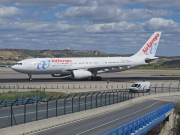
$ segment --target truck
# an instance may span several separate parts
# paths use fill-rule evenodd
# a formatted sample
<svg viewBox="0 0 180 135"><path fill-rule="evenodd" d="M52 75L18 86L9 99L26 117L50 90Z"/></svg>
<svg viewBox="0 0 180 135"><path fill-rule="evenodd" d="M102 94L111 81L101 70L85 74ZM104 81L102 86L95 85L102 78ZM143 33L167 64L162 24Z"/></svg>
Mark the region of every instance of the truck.
<svg viewBox="0 0 180 135"><path fill-rule="evenodd" d="M151 86L150 82L135 82L135 84L134 82L130 88L129 89L130 94L131 93L142 92L149 92L151 90L150 86Z"/></svg>

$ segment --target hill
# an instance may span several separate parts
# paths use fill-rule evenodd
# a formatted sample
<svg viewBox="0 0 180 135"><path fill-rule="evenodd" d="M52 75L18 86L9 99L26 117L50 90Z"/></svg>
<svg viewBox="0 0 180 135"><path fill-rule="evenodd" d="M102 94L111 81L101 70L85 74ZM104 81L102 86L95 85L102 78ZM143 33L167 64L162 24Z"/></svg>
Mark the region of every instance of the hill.
<svg viewBox="0 0 180 135"><path fill-rule="evenodd" d="M108 56L108 54L100 51L94 50L95 51L83 50L84 51L78 50L34 50L16 49L0 49L0 65L11 65L17 62L18 61L25 59L32 58L53 57L103 57Z"/></svg>
<svg viewBox="0 0 180 135"><path fill-rule="evenodd" d="M180 68L180 59L176 59L178 60L173 60L164 62L162 65L163 66L165 66L171 68L176 68L174 67Z"/></svg>
<svg viewBox="0 0 180 135"><path fill-rule="evenodd" d="M104 57L121 56L118 54L107 54L107 53L96 50L57 50L36 50L18 49L0 49L0 66L5 65L12 65L18 61L25 59L31 58L35 58L50 57L50 58L55 57ZM159 56L160 59L156 64L139 67L142 68L157 68L161 67L172 68L180 68L180 56L174 57L163 57ZM126 55L121 55L124 56L130 56L130 54Z"/></svg>

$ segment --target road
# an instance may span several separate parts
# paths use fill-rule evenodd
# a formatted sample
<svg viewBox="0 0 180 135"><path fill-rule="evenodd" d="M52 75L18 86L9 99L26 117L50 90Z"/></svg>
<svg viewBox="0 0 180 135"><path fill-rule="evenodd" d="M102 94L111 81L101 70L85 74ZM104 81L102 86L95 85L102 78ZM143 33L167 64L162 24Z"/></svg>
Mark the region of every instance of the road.
<svg viewBox="0 0 180 135"><path fill-rule="evenodd" d="M11 117L11 108L9 107L4 108L0 109L0 128L8 127L8 126L21 124L47 118L58 116L74 112L78 112L79 110L81 111L86 109L90 109L94 108L111 104L113 104L113 99L112 95L110 95L106 95L106 102L105 99L105 95L102 96L102 103L101 100L101 95L97 96L97 103L96 100L96 96L93 96L92 99L92 105L91 102L91 98L90 96L86 98L86 103L85 101L85 97L82 96L79 102L79 98L74 98L72 103L72 99L67 99L66 101L63 99L58 100L57 103L57 115L56 112L56 104L55 100L52 100L52 101L48 103L48 109L47 106L47 102L39 104L25 105L27 106L21 105L23 106L13 106L12 113L13 111L12 120ZM118 97L118 99L116 95L114 97L114 103L118 102L122 102L129 99L128 95L124 95L124 96L119 94ZM24 108L25 106L26 108L26 109ZM109 97L109 96L110 96L110 100ZM72 107L73 105L73 109Z"/></svg>
<svg viewBox="0 0 180 135"><path fill-rule="evenodd" d="M87 119L75 122L70 124L58 126L54 128L48 129L44 131L33 133L33 135L51 135L49 134L58 135L73 135L71 134L76 135L99 135L104 133L115 128L124 124L141 116L146 114L147 113L159 108L169 103L169 101L153 100L149 100L147 101L146 101L129 106L125 108L119 109L119 110L108 113L98 116L97 116Z"/></svg>
<svg viewBox="0 0 180 135"><path fill-rule="evenodd" d="M95 94L91 93L84 93L83 96L80 96L72 98L67 98L63 97L58 100L56 105L56 101L57 97L52 100L48 101L38 104L35 103L30 105L15 106L15 104L12 108L12 114L11 111L11 107L5 107L1 109L0 110L0 119L1 123L0 124L0 128L8 127L8 126L21 124L24 123L30 122L47 118L54 117L67 114L70 113L81 111L90 109L107 105L115 103L124 102L122 101L128 100L132 98L137 98L141 96L156 94L164 92L169 92L169 88L163 88L163 92L161 88L156 89L156 91L152 88L150 92L142 93L130 93L127 91L115 91L111 93L106 93L102 92L97 95L97 93ZM177 89L170 89L170 92L176 92L179 90Z"/></svg>

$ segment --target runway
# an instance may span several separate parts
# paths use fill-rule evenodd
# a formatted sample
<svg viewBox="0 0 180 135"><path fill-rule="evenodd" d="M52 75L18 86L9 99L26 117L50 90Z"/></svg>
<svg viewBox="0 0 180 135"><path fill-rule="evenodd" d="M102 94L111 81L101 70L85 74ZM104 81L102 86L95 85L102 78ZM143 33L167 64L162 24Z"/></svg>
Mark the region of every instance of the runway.
<svg viewBox="0 0 180 135"><path fill-rule="evenodd" d="M53 77L50 75L33 75L33 80L31 81L28 80L28 75L16 72L10 68L4 68L0 67L0 83L21 83L19 84L26 83L30 84L35 83L41 83L45 82L52 83L80 83L80 82L84 83L88 82L89 83L93 83L95 82L100 83L104 82L106 83L108 79L111 82L120 82L139 81L147 80L151 81L158 80L162 81L173 80L179 81L180 79L180 71L179 69L165 70L146 70L134 69L121 72L98 74L102 77L102 81L97 81L79 80L73 80L69 77L65 78Z"/></svg>
<svg viewBox="0 0 180 135"><path fill-rule="evenodd" d="M101 75L98 75L102 77L102 81L98 81L78 80L72 80L70 77L66 78L59 78L53 77L50 75L33 75L33 80L31 81L28 80L28 75L19 73L14 71L10 68L2 68L1 66L0 71L0 85L4 85L7 87L12 86L16 87L18 86L19 87L15 89L11 89L10 91L16 90L20 91L22 90L18 88L29 88L46 88L46 91L62 92L66 93L90 91L94 90L96 91L100 90L104 90L118 88L127 88L131 86L133 82L142 81L150 81L152 86L158 85L159 86L169 87L170 83L172 88L173 87L178 87L178 85L180 81L180 70L178 69L166 70L144 70L136 69L120 72L99 74ZM9 90L10 89L0 89L0 92L8 92ZM161 74L161 76L157 75Z"/></svg>
<svg viewBox="0 0 180 135"><path fill-rule="evenodd" d="M80 81L83 82L91 82L87 80L72 80L72 79L68 77L69 78L46 78L42 77L44 78L34 78L31 82L27 79L23 78L11 79L13 78L1 79L0 78L0 83L11 83L9 82L16 83L28 83L45 82L70 82L68 83ZM123 82L135 80L138 81L148 80L149 81L154 80L152 81L156 80L160 80L163 81L167 80L167 77L103 77L101 81L97 81L99 82L103 82L108 80L112 82ZM177 80L180 78L178 77L168 77L168 80ZM93 82L98 82L96 81L90 81Z"/></svg>

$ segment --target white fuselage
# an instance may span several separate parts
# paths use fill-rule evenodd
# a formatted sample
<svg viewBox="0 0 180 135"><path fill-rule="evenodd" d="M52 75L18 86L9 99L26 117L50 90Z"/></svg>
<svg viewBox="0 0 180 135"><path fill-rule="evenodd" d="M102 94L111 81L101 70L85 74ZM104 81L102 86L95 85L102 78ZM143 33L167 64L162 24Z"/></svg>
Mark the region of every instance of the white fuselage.
<svg viewBox="0 0 180 135"><path fill-rule="evenodd" d="M20 61L15 65L11 67L16 71L27 74L59 74L66 75L71 74L71 71L74 70L85 70L87 69L92 70L90 69L97 71L97 74L107 72L115 72L127 70L131 68L133 68L137 66L146 64L148 64L144 62L144 59L140 59L132 57L92 57L88 58L39 58L29 59Z"/></svg>

